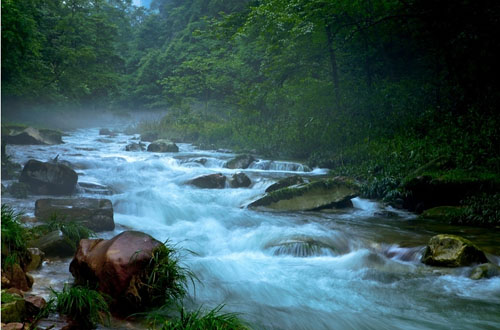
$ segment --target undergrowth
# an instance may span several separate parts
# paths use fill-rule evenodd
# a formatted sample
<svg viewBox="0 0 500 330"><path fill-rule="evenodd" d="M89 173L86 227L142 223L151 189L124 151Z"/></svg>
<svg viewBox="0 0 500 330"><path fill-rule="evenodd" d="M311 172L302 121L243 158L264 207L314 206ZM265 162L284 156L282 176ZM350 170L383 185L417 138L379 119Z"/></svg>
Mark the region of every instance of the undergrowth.
<svg viewBox="0 0 500 330"><path fill-rule="evenodd" d="M25 228L21 225L20 220L21 214L15 211L9 206L5 204L2 204L1 209L1 220L2 258L2 269L5 269L5 267L16 263L21 264L28 258L28 254L26 244L26 236L27 232Z"/></svg>

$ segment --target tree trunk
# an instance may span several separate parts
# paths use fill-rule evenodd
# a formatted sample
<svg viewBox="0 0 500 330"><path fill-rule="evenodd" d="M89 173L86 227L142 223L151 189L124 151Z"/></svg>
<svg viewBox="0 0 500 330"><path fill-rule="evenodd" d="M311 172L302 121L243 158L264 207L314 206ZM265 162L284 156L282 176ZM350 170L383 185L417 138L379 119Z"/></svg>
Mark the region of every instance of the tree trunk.
<svg viewBox="0 0 500 330"><path fill-rule="evenodd" d="M338 108L340 105L339 81L337 63L335 51L333 47L333 40L334 34L329 24L325 24L325 30L327 38L327 46L329 54L331 69L331 76L333 85L335 101L335 104Z"/></svg>

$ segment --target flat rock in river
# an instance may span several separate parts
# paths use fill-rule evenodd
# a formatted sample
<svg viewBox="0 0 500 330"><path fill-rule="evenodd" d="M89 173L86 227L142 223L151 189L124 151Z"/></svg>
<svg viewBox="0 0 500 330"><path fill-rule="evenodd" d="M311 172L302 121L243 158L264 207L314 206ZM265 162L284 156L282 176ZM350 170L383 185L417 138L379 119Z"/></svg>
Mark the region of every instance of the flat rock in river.
<svg viewBox="0 0 500 330"><path fill-rule="evenodd" d="M107 199L78 198L76 199L40 199L35 202L35 216L42 220L49 220L55 213L61 221L73 221L81 223L84 226L96 232L114 230L115 226L113 215L113 207L111 201Z"/></svg>
<svg viewBox="0 0 500 330"><path fill-rule="evenodd" d="M359 195L359 185L351 179L343 177L336 177L331 179L327 179L276 190L253 202L248 206L251 208L264 208L279 211L300 211L317 210L327 208L341 208L351 206L350 200Z"/></svg>
<svg viewBox="0 0 500 330"><path fill-rule="evenodd" d="M74 192L78 178L77 173L69 167L63 164L48 162L43 162L36 160L29 160L25 165L22 171L19 181L28 185L30 190L33 194L68 195Z"/></svg>

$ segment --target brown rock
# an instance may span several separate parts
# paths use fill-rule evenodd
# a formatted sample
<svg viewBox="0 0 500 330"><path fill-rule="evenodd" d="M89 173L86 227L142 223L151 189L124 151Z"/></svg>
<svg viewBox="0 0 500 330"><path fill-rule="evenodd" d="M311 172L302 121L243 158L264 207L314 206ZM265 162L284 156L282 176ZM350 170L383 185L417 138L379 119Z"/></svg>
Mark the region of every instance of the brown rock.
<svg viewBox="0 0 500 330"><path fill-rule="evenodd" d="M19 322L13 322L2 325L1 329L4 330L23 330L24 328L24 324Z"/></svg>
<svg viewBox="0 0 500 330"><path fill-rule="evenodd" d="M2 286L4 286L3 276L5 276L8 281L5 282L6 288L11 287L17 288L23 291L28 291L31 287L32 283L27 277L25 273L19 264L15 264L13 265L7 266L4 272L2 272Z"/></svg>
<svg viewBox="0 0 500 330"><path fill-rule="evenodd" d="M115 304L122 305L127 305L129 301L136 301L138 290L136 286L139 278L144 277L144 269L150 261L152 256L152 251L161 243L145 233L134 231L126 231L109 240L97 239L85 239L81 240L74 258L70 265L70 271L75 278L75 282L81 284L89 283L98 285L99 291L109 295L115 299Z"/></svg>
<svg viewBox="0 0 500 330"><path fill-rule="evenodd" d="M37 248L27 248L28 252L30 255L30 261L25 267L25 271L28 272L40 268L43 262L45 255L45 253L41 250Z"/></svg>
<svg viewBox="0 0 500 330"><path fill-rule="evenodd" d="M47 303L44 298L37 296L29 296L24 298L25 302L26 310L28 315L35 316L39 314L42 309L46 307Z"/></svg>
<svg viewBox="0 0 500 330"><path fill-rule="evenodd" d="M232 188L245 188L250 186L251 185L251 181L249 177L245 174L241 172L238 172L232 176L229 183Z"/></svg>
<svg viewBox="0 0 500 330"><path fill-rule="evenodd" d="M200 188L215 189L221 189L225 187L226 177L220 173L217 174L203 175L195 178L187 182L187 184L193 185Z"/></svg>

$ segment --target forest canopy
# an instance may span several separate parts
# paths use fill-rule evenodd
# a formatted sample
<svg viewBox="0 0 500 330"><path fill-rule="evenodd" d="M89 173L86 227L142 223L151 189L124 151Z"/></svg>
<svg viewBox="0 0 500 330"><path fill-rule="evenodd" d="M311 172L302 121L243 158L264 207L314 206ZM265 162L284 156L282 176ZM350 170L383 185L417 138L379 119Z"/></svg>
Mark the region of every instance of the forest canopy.
<svg viewBox="0 0 500 330"><path fill-rule="evenodd" d="M117 110L123 111L168 110L168 115L150 130L166 130L185 141L255 149L264 154L309 159L312 163L332 165L357 161L362 152L368 154L399 152L407 158L419 156L418 164L443 154L452 158L463 168L478 166L498 170L497 148L500 143L497 105L499 96L497 37L500 13L500 2L492 0L464 0L452 2L437 0L152 0L150 8L136 7L131 0L3 0L2 5L2 109L4 113L52 109Z"/></svg>

